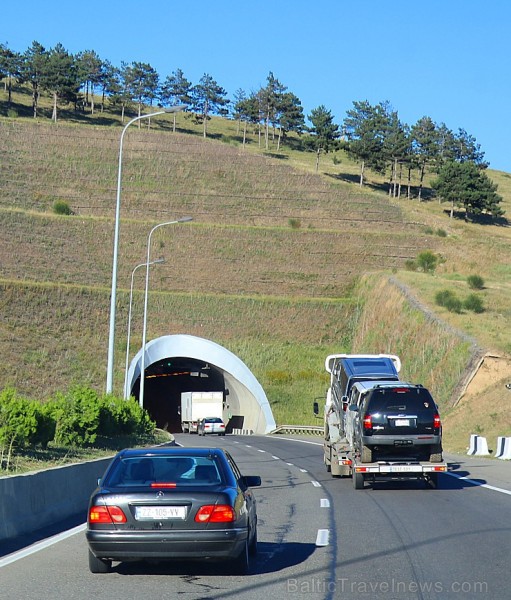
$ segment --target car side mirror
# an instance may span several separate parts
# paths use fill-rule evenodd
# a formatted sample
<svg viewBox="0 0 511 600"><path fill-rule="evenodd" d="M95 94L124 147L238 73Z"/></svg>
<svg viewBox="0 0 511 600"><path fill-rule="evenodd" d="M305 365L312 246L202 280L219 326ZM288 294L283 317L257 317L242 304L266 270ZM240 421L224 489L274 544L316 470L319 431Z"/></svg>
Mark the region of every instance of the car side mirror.
<svg viewBox="0 0 511 600"><path fill-rule="evenodd" d="M349 410L354 412L358 412L359 411L359 407L355 404L351 404L350 406L349 404Z"/></svg>
<svg viewBox="0 0 511 600"><path fill-rule="evenodd" d="M257 487L261 486L261 477L259 476L242 476L241 480L245 487Z"/></svg>

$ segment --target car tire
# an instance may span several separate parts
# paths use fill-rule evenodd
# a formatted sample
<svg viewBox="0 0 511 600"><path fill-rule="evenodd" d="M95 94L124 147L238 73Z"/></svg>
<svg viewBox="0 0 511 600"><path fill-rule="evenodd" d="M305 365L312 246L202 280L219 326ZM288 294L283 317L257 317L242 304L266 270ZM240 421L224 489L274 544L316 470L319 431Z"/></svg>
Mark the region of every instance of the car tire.
<svg viewBox="0 0 511 600"><path fill-rule="evenodd" d="M91 573L99 574L110 573L111 569L112 561L104 559L97 558L89 549L89 568Z"/></svg>
<svg viewBox="0 0 511 600"><path fill-rule="evenodd" d="M231 570L233 574L238 575L246 575L249 570L249 548L248 539L247 539L240 554L234 559Z"/></svg>
<svg viewBox="0 0 511 600"><path fill-rule="evenodd" d="M363 473L361 473L353 472L352 478L353 480L353 485L356 490L359 490L364 488L364 477Z"/></svg>
<svg viewBox="0 0 511 600"><path fill-rule="evenodd" d="M254 533L253 534L252 539L250 542L248 550L250 556L256 556L258 551L258 547L257 545L258 541L257 534L257 525L254 529Z"/></svg>
<svg viewBox="0 0 511 600"><path fill-rule="evenodd" d="M373 456L372 449L367 446L363 445L362 444L361 451L361 462L364 463L372 463L373 461Z"/></svg>

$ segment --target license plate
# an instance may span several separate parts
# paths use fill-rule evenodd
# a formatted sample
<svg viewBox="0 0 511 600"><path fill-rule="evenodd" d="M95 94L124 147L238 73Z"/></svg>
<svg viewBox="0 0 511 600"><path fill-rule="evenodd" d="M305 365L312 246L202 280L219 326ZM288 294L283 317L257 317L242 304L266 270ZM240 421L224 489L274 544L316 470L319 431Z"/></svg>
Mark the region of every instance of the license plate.
<svg viewBox="0 0 511 600"><path fill-rule="evenodd" d="M137 506L135 509L135 518L138 520L155 520L176 519L180 519L184 520L186 517L186 506Z"/></svg>
<svg viewBox="0 0 511 600"><path fill-rule="evenodd" d="M394 425L397 427L409 427L410 425L410 420L408 419L397 419L394 421Z"/></svg>
<svg viewBox="0 0 511 600"><path fill-rule="evenodd" d="M395 473L400 473L409 472L413 470L413 467L408 466L404 465L391 465L384 469L382 467L382 472Z"/></svg>

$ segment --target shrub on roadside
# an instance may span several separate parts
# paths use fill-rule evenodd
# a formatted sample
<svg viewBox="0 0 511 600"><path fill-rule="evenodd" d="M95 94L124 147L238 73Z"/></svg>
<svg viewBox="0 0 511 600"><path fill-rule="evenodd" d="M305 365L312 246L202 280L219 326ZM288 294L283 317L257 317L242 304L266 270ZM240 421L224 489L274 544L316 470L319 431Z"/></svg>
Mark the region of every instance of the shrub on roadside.
<svg viewBox="0 0 511 600"><path fill-rule="evenodd" d="M484 280L481 276L477 275L471 275L467 277L467 282L470 289L479 290L483 289L485 284Z"/></svg>
<svg viewBox="0 0 511 600"><path fill-rule="evenodd" d="M440 290L435 296L435 302L440 306L444 307L450 312L461 313L463 306L462 301L450 290Z"/></svg>
<svg viewBox="0 0 511 600"><path fill-rule="evenodd" d="M56 214L63 215L72 215L73 213L71 208L67 202L63 201L56 201L53 206L53 210Z"/></svg>
<svg viewBox="0 0 511 600"><path fill-rule="evenodd" d="M483 301L479 295L475 294L470 294L465 300L463 304L464 308L468 310L472 311L476 313L480 313L484 312L484 305Z"/></svg>
<svg viewBox="0 0 511 600"><path fill-rule="evenodd" d="M416 261L418 269L426 273L433 273L437 266L439 259L437 255L430 251L426 250L418 254Z"/></svg>

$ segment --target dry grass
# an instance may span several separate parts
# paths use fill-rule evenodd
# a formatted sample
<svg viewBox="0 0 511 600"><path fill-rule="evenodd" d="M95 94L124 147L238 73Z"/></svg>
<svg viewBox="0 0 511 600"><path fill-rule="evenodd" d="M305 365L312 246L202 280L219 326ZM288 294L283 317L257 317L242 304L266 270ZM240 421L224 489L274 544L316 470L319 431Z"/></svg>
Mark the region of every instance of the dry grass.
<svg viewBox="0 0 511 600"><path fill-rule="evenodd" d="M442 204L387 197L384 178L371 174L365 189L348 182L357 181L358 167L341 154L322 156L319 175L314 172L314 155L285 147L279 154L262 152L252 132L248 147L242 149L233 122L214 118L209 129L214 139L202 140L199 129L178 115L179 133L171 133L169 119L153 120L151 129L130 129L124 146L115 385L119 390L123 377L128 290L132 268L145 260L148 230L155 224L190 214L195 222L158 230L153 239L152 256L165 256L166 262L151 269L149 337L184 332L210 338L237 353L252 369L267 391L278 422L310 422L310 401L327 387L322 363L326 354L345 350L397 352L403 357L403 376L429 385L446 408L471 351L470 345L411 305L394 285L364 282L350 301L345 301L361 273L379 271L394 271L398 278L413 288L418 298L452 325L469 332L487 347L509 351L511 269L508 264L511 236L509 228L447 219ZM46 120L0 119L0 347L2 351L2 384L12 384L28 395L44 397L77 381L104 386L119 135L118 117L105 115L87 127L61 122L56 126ZM466 277L473 273L485 277L485 314L454 315L435 308L434 293L447 285L464 294ZM403 271L404 263L425 249L432 249L446 259L434 277ZM140 345L142 275L135 281L133 351ZM493 173L505 198L504 208L511 211L511 178L506 173ZM51 212L56 200L67 202L75 213L69 218ZM434 234L437 229L446 230L446 238ZM75 121L91 121L85 115Z"/></svg>

